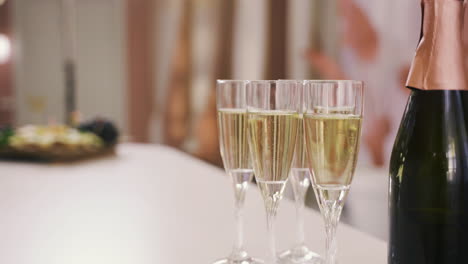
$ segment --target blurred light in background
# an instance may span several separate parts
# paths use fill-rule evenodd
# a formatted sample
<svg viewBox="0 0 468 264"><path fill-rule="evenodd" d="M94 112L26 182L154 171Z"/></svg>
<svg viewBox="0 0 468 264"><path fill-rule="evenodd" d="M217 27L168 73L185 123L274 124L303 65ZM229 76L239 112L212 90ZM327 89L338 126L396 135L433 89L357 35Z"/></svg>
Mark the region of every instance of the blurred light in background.
<svg viewBox="0 0 468 264"><path fill-rule="evenodd" d="M0 5L4 4L6 0L0 0Z"/></svg>
<svg viewBox="0 0 468 264"><path fill-rule="evenodd" d="M4 34L0 34L0 64L4 64L5 63L9 60L11 52L11 46L9 38L5 35ZM4 1L5 0L0 0L0 4L2 4Z"/></svg>

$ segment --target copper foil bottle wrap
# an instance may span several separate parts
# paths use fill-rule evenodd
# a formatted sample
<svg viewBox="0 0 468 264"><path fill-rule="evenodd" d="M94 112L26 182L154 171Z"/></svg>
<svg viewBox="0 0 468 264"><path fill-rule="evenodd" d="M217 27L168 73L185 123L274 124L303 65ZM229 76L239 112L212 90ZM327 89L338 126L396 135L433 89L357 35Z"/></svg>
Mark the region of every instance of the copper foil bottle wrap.
<svg viewBox="0 0 468 264"><path fill-rule="evenodd" d="M422 0L422 4L423 17L421 38L410 71L407 82L407 87L425 90L468 90L467 79L465 75L465 52L463 42L463 37L465 6L463 0Z"/></svg>

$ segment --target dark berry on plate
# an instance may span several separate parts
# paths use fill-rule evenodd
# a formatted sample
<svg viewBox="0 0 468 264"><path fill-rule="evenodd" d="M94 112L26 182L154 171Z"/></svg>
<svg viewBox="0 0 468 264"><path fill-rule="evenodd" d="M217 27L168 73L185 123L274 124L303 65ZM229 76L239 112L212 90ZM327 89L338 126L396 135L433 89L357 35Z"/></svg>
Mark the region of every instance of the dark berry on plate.
<svg viewBox="0 0 468 264"><path fill-rule="evenodd" d="M116 143L118 139L119 133L115 125L111 122L107 120L103 119L94 119L94 120L87 122L81 124L78 128L81 131L91 132L95 134L101 138L107 146L108 145L112 145Z"/></svg>

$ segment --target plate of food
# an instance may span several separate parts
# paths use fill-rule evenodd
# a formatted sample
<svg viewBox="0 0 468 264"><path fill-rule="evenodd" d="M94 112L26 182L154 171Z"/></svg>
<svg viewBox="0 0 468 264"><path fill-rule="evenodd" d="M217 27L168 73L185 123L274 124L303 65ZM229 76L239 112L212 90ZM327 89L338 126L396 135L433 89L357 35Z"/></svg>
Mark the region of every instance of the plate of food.
<svg viewBox="0 0 468 264"><path fill-rule="evenodd" d="M102 155L113 154L118 141L119 134L117 129L114 124L106 120L100 119L96 119L91 121L83 123L75 127L64 125L27 125L15 128L8 127L0 128L0 159L36 161L52 162L57 161L72 161L91 158Z"/></svg>

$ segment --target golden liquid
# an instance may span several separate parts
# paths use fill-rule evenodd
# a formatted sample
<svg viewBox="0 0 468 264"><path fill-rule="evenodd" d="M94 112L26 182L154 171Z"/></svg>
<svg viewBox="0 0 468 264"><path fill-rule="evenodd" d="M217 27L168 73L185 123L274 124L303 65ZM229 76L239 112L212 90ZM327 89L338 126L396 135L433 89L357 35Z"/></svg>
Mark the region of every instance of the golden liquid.
<svg viewBox="0 0 468 264"><path fill-rule="evenodd" d="M223 160L224 166L227 171L238 169L246 169L251 168L247 138L247 114L245 110L231 109L220 109L218 112L218 119L219 135L221 155Z"/></svg>
<svg viewBox="0 0 468 264"><path fill-rule="evenodd" d="M298 134L296 140L296 144L295 151L291 168L298 169L307 168L306 155L306 149L304 145L305 143L304 132L303 121L303 117L304 116L300 115L300 120L298 130Z"/></svg>
<svg viewBox="0 0 468 264"><path fill-rule="evenodd" d="M323 187L333 185L333 186L340 185L346 186L350 185L355 170L359 147L359 142L361 126L361 117L353 115L328 115L304 114L305 137L307 152L307 159L313 175L314 184Z"/></svg>
<svg viewBox="0 0 468 264"><path fill-rule="evenodd" d="M296 140L301 120L296 112L276 111L264 111L266 112L249 113L249 142L254 169L257 181L262 182L285 182L288 177L295 148Z"/></svg>

